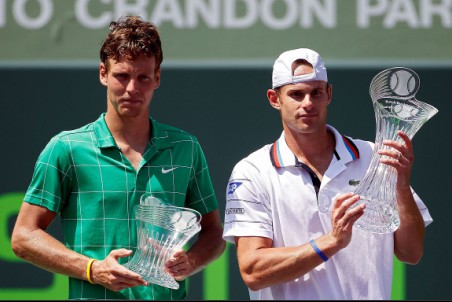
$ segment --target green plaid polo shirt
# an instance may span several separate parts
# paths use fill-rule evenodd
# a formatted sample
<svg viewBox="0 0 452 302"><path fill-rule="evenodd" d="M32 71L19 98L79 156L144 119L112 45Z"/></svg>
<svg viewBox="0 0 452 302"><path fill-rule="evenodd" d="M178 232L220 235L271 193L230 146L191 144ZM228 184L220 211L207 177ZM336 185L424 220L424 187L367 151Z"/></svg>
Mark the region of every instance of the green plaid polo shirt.
<svg viewBox="0 0 452 302"><path fill-rule="evenodd" d="M67 247L83 255L102 260L115 248L135 249L137 245L136 228L133 211L133 207L138 204L142 194L149 193L176 206L192 208L204 214L219 208L211 180L206 160L197 138L177 128L162 124L150 118L152 125L152 134L137 171L134 168L116 144L106 124L104 113L94 122L75 130L62 132L51 139L38 158L31 183L24 199L28 203L39 205L60 214L64 232L64 242ZM181 281L179 290L174 290L153 284L125 289L120 292L113 292L99 285L93 285L88 282L69 277L69 299L182 299L186 297L186 283ZM132 257L120 258L120 263L125 264Z"/></svg>

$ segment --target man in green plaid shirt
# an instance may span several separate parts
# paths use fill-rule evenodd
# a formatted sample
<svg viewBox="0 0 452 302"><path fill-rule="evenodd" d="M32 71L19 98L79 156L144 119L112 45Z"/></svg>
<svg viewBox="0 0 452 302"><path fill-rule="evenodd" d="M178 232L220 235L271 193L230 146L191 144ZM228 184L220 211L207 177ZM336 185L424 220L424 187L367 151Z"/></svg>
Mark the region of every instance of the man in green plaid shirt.
<svg viewBox="0 0 452 302"><path fill-rule="evenodd" d="M107 111L95 121L76 130L62 132L51 139L37 160L32 180L25 197L13 231L12 246L16 255L44 269L69 276L69 299L129 299L178 300L186 297L185 278L201 270L222 253L225 247L217 202L205 157L196 137L184 131L158 122L149 116L149 106L154 92L160 82L160 67L163 57L158 31L153 24L132 16L111 23L110 31L101 48L100 81L107 89ZM175 290L146 282L139 274L129 270L122 265L130 260L137 245L137 233L133 209L140 201L140 196L148 192L174 206L190 208L202 213L201 230L196 240L188 250L177 251L165 265L169 274L179 282L180 288ZM64 244L45 231L59 213L61 217L64 231Z"/></svg>

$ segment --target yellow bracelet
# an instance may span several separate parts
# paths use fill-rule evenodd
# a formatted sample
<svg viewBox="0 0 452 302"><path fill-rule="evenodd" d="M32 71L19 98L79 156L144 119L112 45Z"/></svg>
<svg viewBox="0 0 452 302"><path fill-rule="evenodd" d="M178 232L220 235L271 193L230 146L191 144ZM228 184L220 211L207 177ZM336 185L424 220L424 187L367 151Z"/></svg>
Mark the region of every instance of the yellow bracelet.
<svg viewBox="0 0 452 302"><path fill-rule="evenodd" d="M90 259L87 265L86 270L86 274L87 280L92 284L96 284L92 281L91 276L91 271L92 263L97 260L95 259Z"/></svg>

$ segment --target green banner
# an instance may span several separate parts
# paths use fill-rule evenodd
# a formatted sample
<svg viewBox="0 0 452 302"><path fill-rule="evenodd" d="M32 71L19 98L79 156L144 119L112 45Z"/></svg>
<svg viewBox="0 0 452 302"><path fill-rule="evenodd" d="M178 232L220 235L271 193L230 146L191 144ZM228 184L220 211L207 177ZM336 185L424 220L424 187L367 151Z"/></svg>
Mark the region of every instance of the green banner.
<svg viewBox="0 0 452 302"><path fill-rule="evenodd" d="M15 62L21 63L50 61L64 64L70 61L82 61L97 62L99 46L107 31L109 23L122 15L135 14L155 23L161 32L166 62L208 61L247 62L273 61L280 52L288 48L307 47L318 50L327 61L366 61L409 60L415 62L452 62L452 1L446 0L146 0L0 0L0 63Z"/></svg>

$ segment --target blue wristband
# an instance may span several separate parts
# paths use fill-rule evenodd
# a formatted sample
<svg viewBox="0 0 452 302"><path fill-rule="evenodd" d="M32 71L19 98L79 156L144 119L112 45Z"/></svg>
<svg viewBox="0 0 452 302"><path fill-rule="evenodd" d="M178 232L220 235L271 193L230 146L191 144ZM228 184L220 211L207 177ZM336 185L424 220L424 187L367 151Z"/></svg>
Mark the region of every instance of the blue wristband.
<svg viewBox="0 0 452 302"><path fill-rule="evenodd" d="M328 259L328 258L318 247L315 243L313 239L309 241L311 242L310 243L313 248L317 254L318 254L321 258L325 263Z"/></svg>

